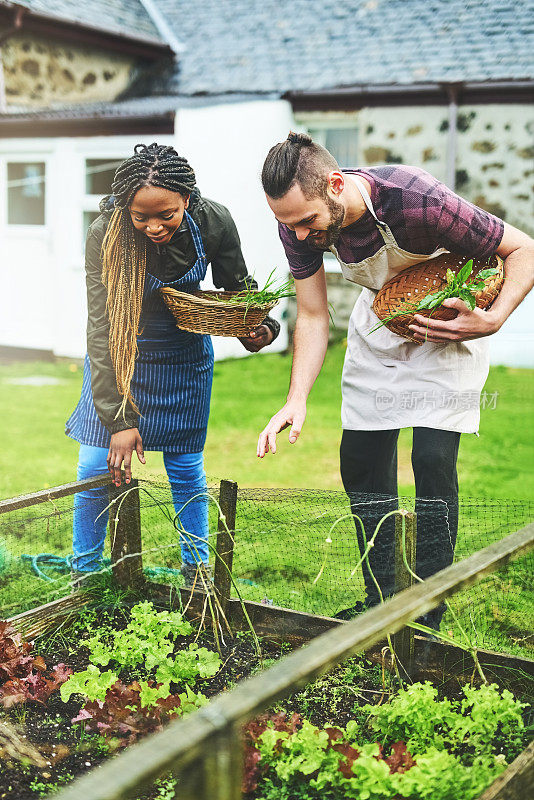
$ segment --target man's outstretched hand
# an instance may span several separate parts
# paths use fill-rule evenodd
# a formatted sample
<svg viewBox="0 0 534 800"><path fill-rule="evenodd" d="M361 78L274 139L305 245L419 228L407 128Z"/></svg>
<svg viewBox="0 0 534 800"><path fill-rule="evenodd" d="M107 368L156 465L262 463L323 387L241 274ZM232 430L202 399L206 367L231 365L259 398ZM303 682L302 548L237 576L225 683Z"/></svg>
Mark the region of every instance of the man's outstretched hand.
<svg viewBox="0 0 534 800"><path fill-rule="evenodd" d="M274 455L276 452L276 437L279 432L290 426L289 441L292 444L296 442L299 436L306 417L306 405L305 401L288 401L282 409L273 416L259 437L257 451L257 456L263 458L270 450Z"/></svg>

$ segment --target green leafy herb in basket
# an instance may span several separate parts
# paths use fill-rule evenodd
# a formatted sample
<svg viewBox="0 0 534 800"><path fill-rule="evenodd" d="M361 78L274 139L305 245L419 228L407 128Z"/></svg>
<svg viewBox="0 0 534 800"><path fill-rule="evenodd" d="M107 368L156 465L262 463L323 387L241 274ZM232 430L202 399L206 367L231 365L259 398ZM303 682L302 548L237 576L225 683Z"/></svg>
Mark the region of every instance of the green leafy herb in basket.
<svg viewBox="0 0 534 800"><path fill-rule="evenodd" d="M498 274L499 270L495 268L484 269L472 276L473 262L471 258L456 274L452 269L447 269L446 276L447 283L439 289L426 295L417 303L413 302L405 303L395 312L383 318L368 333L373 333L397 317L403 316L425 310L432 311L442 305L445 300L451 298L461 298L472 311L476 306L476 294L484 289L486 280Z"/></svg>
<svg viewBox="0 0 534 800"><path fill-rule="evenodd" d="M234 293L231 298L216 297L214 298L226 304L245 306L247 311L252 307L261 307L272 306L285 298L295 296L293 280L289 279L277 285L274 278L275 270L273 270L268 277L265 286L261 289L254 289L249 286L244 290Z"/></svg>

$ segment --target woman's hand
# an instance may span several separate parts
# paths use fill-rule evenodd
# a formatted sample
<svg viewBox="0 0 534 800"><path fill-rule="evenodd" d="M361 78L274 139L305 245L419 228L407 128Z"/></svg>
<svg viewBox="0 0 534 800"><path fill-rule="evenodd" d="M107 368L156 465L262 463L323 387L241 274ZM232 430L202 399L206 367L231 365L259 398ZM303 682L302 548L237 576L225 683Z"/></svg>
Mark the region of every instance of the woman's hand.
<svg viewBox="0 0 534 800"><path fill-rule="evenodd" d="M248 336L244 337L238 337L241 342L247 351L252 352L257 352L272 342L273 338L273 331L267 326L263 324L250 332Z"/></svg>
<svg viewBox="0 0 534 800"><path fill-rule="evenodd" d="M131 428L112 434L107 459L108 468L114 483L117 487L121 485L121 466L124 461L125 479L126 484L129 484L132 476L131 471L132 452L136 450L138 459L142 464L146 463L143 450L142 440L138 428Z"/></svg>

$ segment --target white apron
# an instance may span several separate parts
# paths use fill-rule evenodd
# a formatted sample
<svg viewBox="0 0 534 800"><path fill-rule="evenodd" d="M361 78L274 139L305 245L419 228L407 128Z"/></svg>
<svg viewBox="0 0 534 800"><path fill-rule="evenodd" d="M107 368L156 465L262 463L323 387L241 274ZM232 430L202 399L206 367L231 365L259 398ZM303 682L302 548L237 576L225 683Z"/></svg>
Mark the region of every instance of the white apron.
<svg viewBox="0 0 534 800"><path fill-rule="evenodd" d="M435 257L447 251L441 248L429 255L411 253L400 248L387 225L378 220L364 184L356 177L351 175L377 225L385 244L376 254L358 263L343 263L334 245L330 249L340 264L345 278L363 287L350 318L342 380L342 428L349 430L383 430L410 427L426 427L465 433L478 433L480 417L480 395L489 371L488 340L484 338L462 342L440 343L425 342L421 345L409 341L390 331L384 326L373 333L368 333L379 320L371 307L377 292L393 276L410 266Z"/></svg>

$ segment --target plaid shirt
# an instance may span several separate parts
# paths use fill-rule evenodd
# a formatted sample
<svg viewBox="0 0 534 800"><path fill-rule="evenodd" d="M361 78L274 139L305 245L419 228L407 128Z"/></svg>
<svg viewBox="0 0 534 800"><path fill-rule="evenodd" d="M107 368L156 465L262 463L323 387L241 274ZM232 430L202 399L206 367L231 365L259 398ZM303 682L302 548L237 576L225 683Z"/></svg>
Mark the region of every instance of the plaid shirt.
<svg viewBox="0 0 534 800"><path fill-rule="evenodd" d="M440 247L462 255L486 257L494 253L500 244L505 224L498 218L463 199L422 169L400 165L390 165L360 170L343 170L346 174L362 175L371 184L371 199L377 218L387 224L399 246L410 253L430 254ZM340 257L346 263L358 263L378 252L385 245L373 217L367 209L362 217L350 226L343 228L336 246ZM294 232L279 223L279 234L287 256L291 272L296 280L312 276L320 267L323 261L323 254L309 246L306 241L298 241Z"/></svg>

